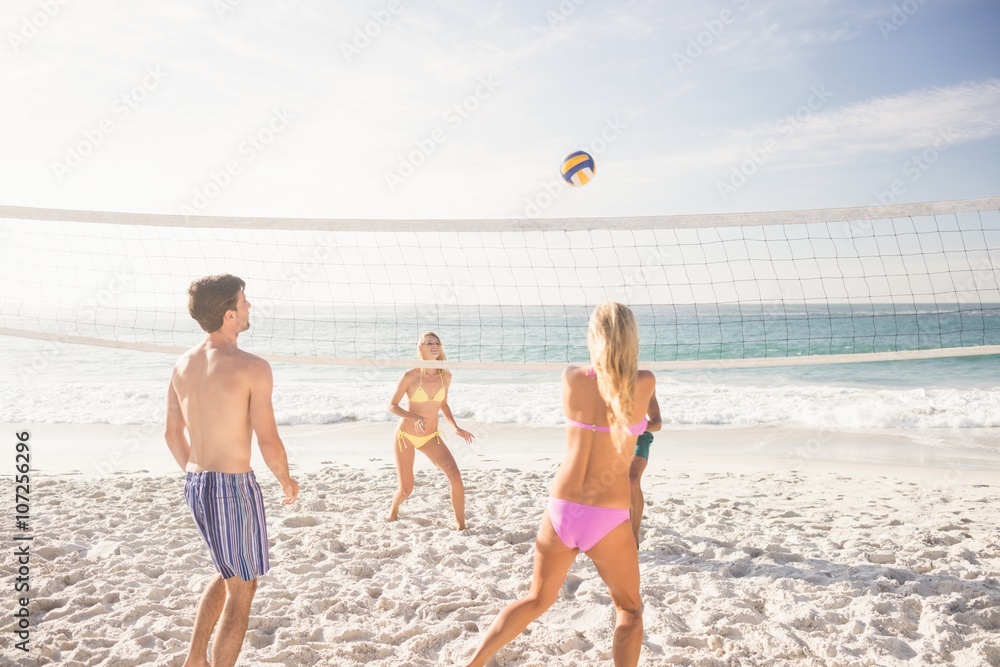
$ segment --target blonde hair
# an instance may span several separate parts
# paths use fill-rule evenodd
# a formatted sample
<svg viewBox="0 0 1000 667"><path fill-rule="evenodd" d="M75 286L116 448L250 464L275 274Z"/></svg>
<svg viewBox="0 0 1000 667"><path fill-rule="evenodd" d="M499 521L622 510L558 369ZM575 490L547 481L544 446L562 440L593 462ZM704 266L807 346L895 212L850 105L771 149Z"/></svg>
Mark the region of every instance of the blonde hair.
<svg viewBox="0 0 1000 667"><path fill-rule="evenodd" d="M638 372L638 326L633 312L626 305L616 302L604 302L595 307L589 321L587 339L593 369L596 375L598 389L601 397L608 405L608 421L618 438L613 438L620 450L628 433L628 427L634 405L634 394Z"/></svg>
<svg viewBox="0 0 1000 667"><path fill-rule="evenodd" d="M424 359L423 354L420 348L425 339L429 336L432 336L438 340L440 349L439 361L444 361L447 359L440 336L431 331L426 331L418 338L417 347L418 358L422 360ZM452 374L446 369L435 369L440 376L449 376Z"/></svg>

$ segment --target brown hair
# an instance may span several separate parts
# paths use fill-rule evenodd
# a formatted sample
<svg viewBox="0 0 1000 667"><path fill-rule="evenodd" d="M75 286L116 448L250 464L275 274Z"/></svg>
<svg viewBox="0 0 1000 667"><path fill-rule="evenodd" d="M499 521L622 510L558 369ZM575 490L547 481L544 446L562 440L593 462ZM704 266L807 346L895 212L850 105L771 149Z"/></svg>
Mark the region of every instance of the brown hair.
<svg viewBox="0 0 1000 667"><path fill-rule="evenodd" d="M609 412L608 418L614 433L621 436L613 439L618 443L619 450L626 435L633 408L635 386L638 374L638 327L634 314L626 305L615 302L604 302L595 307L588 325L588 346L600 396L607 403Z"/></svg>
<svg viewBox="0 0 1000 667"><path fill-rule="evenodd" d="M207 333L213 333L222 327L225 313L236 308L240 291L244 289L245 283L241 278L227 274L218 274L197 279L190 284L188 292L189 297L188 310L191 315Z"/></svg>

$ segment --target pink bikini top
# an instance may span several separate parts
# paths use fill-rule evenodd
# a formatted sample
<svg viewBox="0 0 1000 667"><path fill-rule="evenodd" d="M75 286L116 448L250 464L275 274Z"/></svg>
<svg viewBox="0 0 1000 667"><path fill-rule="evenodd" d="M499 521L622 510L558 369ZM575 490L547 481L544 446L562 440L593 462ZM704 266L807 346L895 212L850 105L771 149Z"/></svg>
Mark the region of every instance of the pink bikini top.
<svg viewBox="0 0 1000 667"><path fill-rule="evenodd" d="M566 417L566 424L595 432L610 433L611 429L607 426L598 426L595 424L587 424L570 419ZM645 431L649 421L645 418L637 424L628 426L629 432L633 435L640 435ZM592 367L587 372L588 377L596 378L596 374Z"/></svg>

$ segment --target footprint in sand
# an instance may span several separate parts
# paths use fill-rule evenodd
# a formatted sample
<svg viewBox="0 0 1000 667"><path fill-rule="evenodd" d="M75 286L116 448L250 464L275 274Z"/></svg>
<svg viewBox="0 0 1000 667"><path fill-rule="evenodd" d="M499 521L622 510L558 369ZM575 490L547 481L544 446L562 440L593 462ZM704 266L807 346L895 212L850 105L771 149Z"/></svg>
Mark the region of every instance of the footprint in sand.
<svg viewBox="0 0 1000 667"><path fill-rule="evenodd" d="M746 576L750 571L752 567L752 562L747 558L740 558L723 567L723 575L728 577L739 578Z"/></svg>
<svg viewBox="0 0 1000 667"><path fill-rule="evenodd" d="M506 532L501 538L502 540L507 542L510 544L518 544L532 540L536 535L535 531Z"/></svg>
<svg viewBox="0 0 1000 667"><path fill-rule="evenodd" d="M316 526L320 523L319 519L313 516L306 515L304 516L291 516L286 518L281 522L283 526L290 528L295 528L312 527Z"/></svg>
<svg viewBox="0 0 1000 667"><path fill-rule="evenodd" d="M69 599L65 598L52 598L48 599L37 599L32 601L35 609L44 612L49 612L64 606L69 603Z"/></svg>
<svg viewBox="0 0 1000 667"><path fill-rule="evenodd" d="M584 580L578 576L570 574L566 578L562 588L564 594L567 598L571 598L575 597L576 592Z"/></svg>

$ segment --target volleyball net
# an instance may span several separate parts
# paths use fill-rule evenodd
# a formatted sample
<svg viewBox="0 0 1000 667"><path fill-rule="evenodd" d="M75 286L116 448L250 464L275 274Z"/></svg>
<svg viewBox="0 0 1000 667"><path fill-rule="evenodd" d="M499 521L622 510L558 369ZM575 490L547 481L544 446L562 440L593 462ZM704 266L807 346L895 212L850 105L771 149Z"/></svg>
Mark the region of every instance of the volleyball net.
<svg viewBox="0 0 1000 667"><path fill-rule="evenodd" d="M0 334L75 343L177 353L199 342L204 334L186 312L187 287L194 278L228 272L246 280L252 328L240 336L241 347L274 360L363 365L413 366L419 334L429 330L442 337L449 367L547 369L587 360L586 325L592 306L610 299L628 304L638 316L642 364L652 369L825 363L1000 353L1000 197L970 200L848 209L715 215L533 220L336 220L204 217L0 207Z"/></svg>

